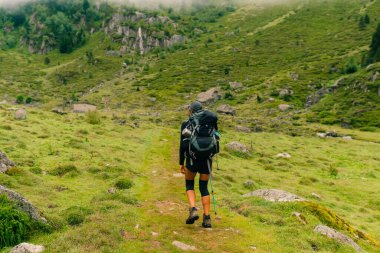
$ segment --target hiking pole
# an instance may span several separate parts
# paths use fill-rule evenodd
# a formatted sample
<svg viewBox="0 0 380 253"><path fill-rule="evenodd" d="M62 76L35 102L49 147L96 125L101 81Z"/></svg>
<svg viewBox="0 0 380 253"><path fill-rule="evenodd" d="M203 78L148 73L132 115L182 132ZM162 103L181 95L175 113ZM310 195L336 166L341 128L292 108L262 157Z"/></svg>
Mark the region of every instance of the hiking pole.
<svg viewBox="0 0 380 253"><path fill-rule="evenodd" d="M210 174L210 185L211 189L212 199L213 202L215 215L217 215L216 205L216 201L214 193L213 185L212 180L212 171L210 166L210 162L211 161L207 160L208 169Z"/></svg>

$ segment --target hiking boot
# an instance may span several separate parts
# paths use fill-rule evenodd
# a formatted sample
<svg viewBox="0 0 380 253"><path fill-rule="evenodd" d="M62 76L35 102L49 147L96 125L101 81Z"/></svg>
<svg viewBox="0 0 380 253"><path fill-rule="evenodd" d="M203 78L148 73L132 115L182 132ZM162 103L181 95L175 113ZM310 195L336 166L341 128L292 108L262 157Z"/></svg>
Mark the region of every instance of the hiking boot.
<svg viewBox="0 0 380 253"><path fill-rule="evenodd" d="M203 220L202 227L206 228L210 228L212 227L211 224L211 219L210 215L207 215L203 214Z"/></svg>
<svg viewBox="0 0 380 253"><path fill-rule="evenodd" d="M199 214L198 216L197 210L194 206L193 208L190 208L189 211L189 216L186 221L186 224L194 224L195 221L199 219Z"/></svg>

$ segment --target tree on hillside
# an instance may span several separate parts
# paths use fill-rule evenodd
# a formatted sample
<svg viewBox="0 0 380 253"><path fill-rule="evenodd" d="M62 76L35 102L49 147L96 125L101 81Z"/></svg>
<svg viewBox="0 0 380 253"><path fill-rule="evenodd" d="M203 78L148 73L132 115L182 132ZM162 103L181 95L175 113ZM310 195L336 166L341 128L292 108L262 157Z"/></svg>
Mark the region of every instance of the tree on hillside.
<svg viewBox="0 0 380 253"><path fill-rule="evenodd" d="M370 18L368 14L366 14L364 18L364 20L365 24L369 24L370 22Z"/></svg>
<svg viewBox="0 0 380 253"><path fill-rule="evenodd" d="M368 58L368 64L371 63L380 61L380 22L377 27L376 31L373 35L369 53Z"/></svg>
<svg viewBox="0 0 380 253"><path fill-rule="evenodd" d="M90 8L90 4L88 0L83 0L83 2L82 6L85 13L86 13L89 8Z"/></svg>

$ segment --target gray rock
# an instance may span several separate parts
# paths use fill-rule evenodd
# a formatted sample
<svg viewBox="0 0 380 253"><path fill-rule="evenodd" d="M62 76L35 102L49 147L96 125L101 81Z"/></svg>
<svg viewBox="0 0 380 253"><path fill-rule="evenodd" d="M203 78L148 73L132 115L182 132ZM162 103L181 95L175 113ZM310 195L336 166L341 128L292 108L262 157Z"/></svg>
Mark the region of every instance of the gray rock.
<svg viewBox="0 0 380 253"><path fill-rule="evenodd" d="M11 200L15 202L20 209L31 216L31 218L37 221L46 222L46 218L41 217L38 211L29 201L19 194L1 185L0 186L0 194L5 194Z"/></svg>
<svg viewBox="0 0 380 253"><path fill-rule="evenodd" d="M287 111L290 107L290 105L286 104L280 104L278 107L280 111Z"/></svg>
<svg viewBox="0 0 380 253"><path fill-rule="evenodd" d="M320 138L325 138L326 137L326 133L317 133L316 135Z"/></svg>
<svg viewBox="0 0 380 253"><path fill-rule="evenodd" d="M0 173L4 173L8 171L11 168L15 166L15 165L12 161L11 162L5 154L0 151Z"/></svg>
<svg viewBox="0 0 380 253"><path fill-rule="evenodd" d="M312 196L317 199L321 199L321 198L318 194L314 193L311 193L311 197Z"/></svg>
<svg viewBox="0 0 380 253"><path fill-rule="evenodd" d="M290 202L305 201L305 199L293 194L282 190L274 189L261 189L243 195L243 197L252 197L252 196L264 198L265 200L273 202Z"/></svg>
<svg viewBox="0 0 380 253"><path fill-rule="evenodd" d="M293 95L293 91L289 88L283 88L285 89L281 89L279 93L280 98L281 97L284 97Z"/></svg>
<svg viewBox="0 0 380 253"><path fill-rule="evenodd" d="M112 187L113 188L109 188L108 191L108 193L113 194L114 194L118 191L116 189Z"/></svg>
<svg viewBox="0 0 380 253"><path fill-rule="evenodd" d="M380 74L378 71L375 71L371 77L370 76L370 81L375 82L378 78Z"/></svg>
<svg viewBox="0 0 380 253"><path fill-rule="evenodd" d="M202 103L207 104L209 104L221 99L221 92L219 87L214 87L205 92L200 93L197 97L197 100Z"/></svg>
<svg viewBox="0 0 380 253"><path fill-rule="evenodd" d="M347 79L343 78L340 78L330 87L324 87L318 90L309 96L307 98L305 105L306 108L310 107L315 104L316 104L327 94L329 94L337 90L342 83L343 82Z"/></svg>
<svg viewBox="0 0 380 253"><path fill-rule="evenodd" d="M27 111L25 109L21 108L22 109L19 109L15 112L14 117L17 120L25 120L27 116Z"/></svg>
<svg viewBox="0 0 380 253"><path fill-rule="evenodd" d="M343 136L342 139L347 140L352 140L354 139L350 136Z"/></svg>
<svg viewBox="0 0 380 253"><path fill-rule="evenodd" d="M45 249L45 247L40 245L35 245L27 243L22 243L18 245L11 249L10 253L39 253L44 251Z"/></svg>
<svg viewBox="0 0 380 253"><path fill-rule="evenodd" d="M249 150L247 146L239 142L235 142L237 141L229 143L226 146L227 149L232 151L237 152L244 154L248 154L249 152Z"/></svg>
<svg viewBox="0 0 380 253"><path fill-rule="evenodd" d="M295 72L291 72L290 71L289 76L292 80L297 81L299 78L299 74Z"/></svg>
<svg viewBox="0 0 380 253"><path fill-rule="evenodd" d="M236 114L235 110L229 105L225 104L222 105L221 105L217 108L217 112L223 114L235 116Z"/></svg>
<svg viewBox="0 0 380 253"><path fill-rule="evenodd" d="M149 100L151 102L156 102L157 100L158 99L154 97L150 97Z"/></svg>
<svg viewBox="0 0 380 253"><path fill-rule="evenodd" d="M237 125L236 127L235 125L235 130L238 132L250 133L251 131L251 129L247 127L239 125Z"/></svg>
<svg viewBox="0 0 380 253"><path fill-rule="evenodd" d="M324 225L318 225L314 228L314 232L315 232L328 237L337 241L341 243L349 244L359 252L363 251L362 250L359 245L356 244L352 239L345 235L339 232L334 229Z"/></svg>
<svg viewBox="0 0 380 253"><path fill-rule="evenodd" d="M73 107L73 111L76 113L84 113L92 111L96 111L97 107L93 105L87 104L74 104Z"/></svg>
<svg viewBox="0 0 380 253"><path fill-rule="evenodd" d="M236 90L236 89L240 89L243 88L243 84L239 82L229 82L230 88Z"/></svg>
<svg viewBox="0 0 380 253"><path fill-rule="evenodd" d="M174 246L181 250L186 251L194 251L197 249L195 248L197 247L193 246L177 241L173 241L172 244Z"/></svg>
<svg viewBox="0 0 380 253"><path fill-rule="evenodd" d="M291 155L287 153L280 153L276 155L276 157L281 158L291 158Z"/></svg>
<svg viewBox="0 0 380 253"><path fill-rule="evenodd" d="M268 100L268 102L274 102L276 100L274 98L270 97Z"/></svg>

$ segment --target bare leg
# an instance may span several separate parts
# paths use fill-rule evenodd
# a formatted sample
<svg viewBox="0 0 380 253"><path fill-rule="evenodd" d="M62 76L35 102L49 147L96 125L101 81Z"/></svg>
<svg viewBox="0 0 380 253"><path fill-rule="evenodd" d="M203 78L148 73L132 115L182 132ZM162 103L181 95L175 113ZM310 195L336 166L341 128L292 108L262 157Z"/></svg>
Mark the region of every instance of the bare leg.
<svg viewBox="0 0 380 253"><path fill-rule="evenodd" d="M202 197L202 202L204 213L205 215L209 215L210 209L210 195ZM200 180L204 181L208 181L209 179L209 175L207 174L200 174Z"/></svg>
<svg viewBox="0 0 380 253"><path fill-rule="evenodd" d="M190 207L195 207L196 198L195 191L193 190L188 190L190 191L186 191L187 196ZM185 171L185 179L188 180L194 180L196 173L192 172L186 168Z"/></svg>

